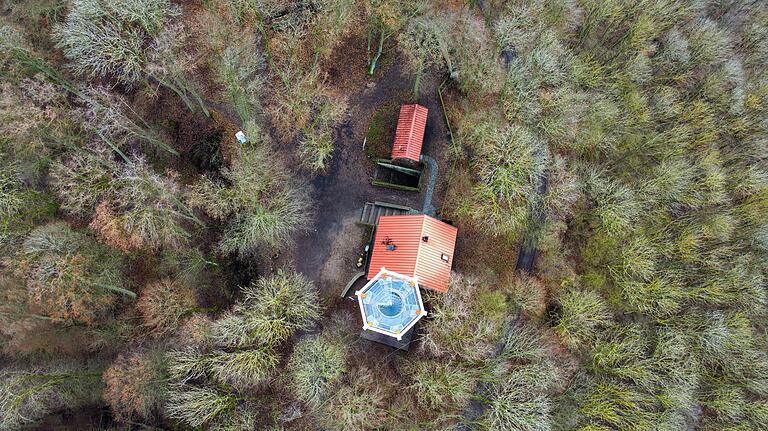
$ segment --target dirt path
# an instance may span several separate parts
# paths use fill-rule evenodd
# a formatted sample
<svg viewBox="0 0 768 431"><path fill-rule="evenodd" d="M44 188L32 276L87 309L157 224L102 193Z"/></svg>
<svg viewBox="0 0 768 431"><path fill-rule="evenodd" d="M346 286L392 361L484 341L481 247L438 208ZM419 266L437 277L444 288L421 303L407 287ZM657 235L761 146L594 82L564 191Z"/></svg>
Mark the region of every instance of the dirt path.
<svg viewBox="0 0 768 431"><path fill-rule="evenodd" d="M363 87L349 98L349 112L353 115L336 129L336 146L328 172L317 177L311 184L313 198L316 204L315 222L310 231L298 238L294 257L297 269L317 283L322 291L339 290L344 287L345 280L338 286L329 286L328 283L339 283L338 277L324 277L322 271L331 272L343 278L347 274L351 275L357 270L354 266L354 257L360 244L362 228L356 234L350 226L358 216L358 212L367 201L382 201L409 206L420 211L423 200L423 193L412 193L371 186L375 166L365 155L362 144L367 133L369 121L375 110L398 95L411 91L413 78L403 74L399 68L393 66L382 71L373 87ZM439 161L444 160L443 153L448 144L447 129L444 124L433 80L426 83L419 102L429 109L423 153L431 155ZM433 202L437 205L442 187L438 187L438 192ZM347 248L338 246L341 239ZM342 234L346 238L336 238ZM336 268L342 264L345 268Z"/></svg>

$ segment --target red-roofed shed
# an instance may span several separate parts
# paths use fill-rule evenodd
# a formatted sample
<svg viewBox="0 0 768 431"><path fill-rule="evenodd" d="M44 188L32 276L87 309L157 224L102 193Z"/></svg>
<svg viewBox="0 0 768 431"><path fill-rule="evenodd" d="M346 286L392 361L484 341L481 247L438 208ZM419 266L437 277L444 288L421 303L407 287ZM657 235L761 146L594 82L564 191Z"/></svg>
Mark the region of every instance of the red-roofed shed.
<svg viewBox="0 0 768 431"><path fill-rule="evenodd" d="M428 109L417 104L410 105L402 105L400 109L400 113L391 154L393 160L398 159L408 159L418 163L420 158L426 123L427 119Z"/></svg>
<svg viewBox="0 0 768 431"><path fill-rule="evenodd" d="M453 255L457 236L457 228L425 215L400 215L396 216L380 216L378 224L367 278L372 279L383 267L389 270L416 278L421 286L442 292L447 292L453 259Z"/></svg>

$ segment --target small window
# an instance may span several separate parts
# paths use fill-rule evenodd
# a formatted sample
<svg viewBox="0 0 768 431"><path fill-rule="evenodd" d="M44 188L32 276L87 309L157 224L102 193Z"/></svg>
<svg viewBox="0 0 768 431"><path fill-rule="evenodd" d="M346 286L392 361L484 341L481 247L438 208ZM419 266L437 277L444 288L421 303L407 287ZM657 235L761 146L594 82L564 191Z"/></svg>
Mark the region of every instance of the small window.
<svg viewBox="0 0 768 431"><path fill-rule="evenodd" d="M442 255L441 253L441 258L444 262L448 263L449 261L449 257L448 255L443 253Z"/></svg>

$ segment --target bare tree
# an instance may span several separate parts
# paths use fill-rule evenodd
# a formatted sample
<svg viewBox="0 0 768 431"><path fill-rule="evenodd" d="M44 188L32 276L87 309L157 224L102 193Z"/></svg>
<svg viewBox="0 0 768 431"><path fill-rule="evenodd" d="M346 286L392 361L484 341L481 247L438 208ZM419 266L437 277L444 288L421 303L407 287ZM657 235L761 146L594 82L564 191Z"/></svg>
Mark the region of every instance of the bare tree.
<svg viewBox="0 0 768 431"><path fill-rule="evenodd" d="M36 228L26 239L23 245L16 269L20 277L26 280L31 300L38 304L50 316L63 319L70 319L91 324L96 323L115 303L117 294L135 298L135 293L130 290L121 272L122 262L121 257L95 240L85 233L73 230L63 222L56 222Z"/></svg>
<svg viewBox="0 0 768 431"><path fill-rule="evenodd" d="M171 154L178 155L177 151L167 144L159 132L152 127L121 97L110 92L105 88L101 87L81 91L85 96L84 101L86 105L85 112L85 123L88 128L123 157L124 161L130 162L121 149L134 140L148 143Z"/></svg>
<svg viewBox="0 0 768 431"><path fill-rule="evenodd" d="M101 0L77 0L73 4L64 23L56 27L56 34L60 39L58 46L63 49L66 57L73 61L72 67L78 72L95 76L111 76L128 83L134 82L142 78L147 58L145 51L145 41L147 37L155 37L161 30L166 20L178 14L179 10L167 0L134 0L118 3Z"/></svg>
<svg viewBox="0 0 768 431"><path fill-rule="evenodd" d="M3 429L12 430L24 429L49 414L71 408L88 404L97 400L99 392L100 373L92 367L61 362L54 364L33 365L11 364L4 364L0 371L0 425Z"/></svg>

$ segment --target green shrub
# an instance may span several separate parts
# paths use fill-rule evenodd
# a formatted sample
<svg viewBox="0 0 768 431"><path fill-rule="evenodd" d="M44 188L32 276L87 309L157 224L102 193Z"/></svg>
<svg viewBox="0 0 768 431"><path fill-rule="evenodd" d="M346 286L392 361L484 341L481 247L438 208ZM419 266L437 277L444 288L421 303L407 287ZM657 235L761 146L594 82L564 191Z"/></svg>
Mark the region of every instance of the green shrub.
<svg viewBox="0 0 768 431"><path fill-rule="evenodd" d="M423 348L432 355L478 360L486 358L493 352L505 321L508 310L503 293L491 290L475 278L454 273L451 278L450 286L447 292L436 299L431 312L432 317L425 327L427 332L423 338Z"/></svg>
<svg viewBox="0 0 768 431"><path fill-rule="evenodd" d="M460 205L459 214L468 217L485 232L492 235L505 235L513 238L529 225L530 218L531 202L536 199L538 185L542 178L549 158L548 151L542 143L528 128L515 125L505 126L494 123L492 119L484 118L477 124L468 124L469 121L459 125L460 138L463 144L475 151L473 167L479 179L472 191Z"/></svg>
<svg viewBox="0 0 768 431"><path fill-rule="evenodd" d="M499 357L512 361L540 362L545 359L548 355L544 337L542 333L534 327L519 323L509 328L503 341L503 347Z"/></svg>
<svg viewBox="0 0 768 431"><path fill-rule="evenodd" d="M222 346L245 347L257 344L274 345L290 337L296 330L309 328L320 315L321 309L317 290L311 281L294 271L278 270L274 276L259 279L247 287L242 288L243 299L224 317L214 322L212 329L215 343Z"/></svg>
<svg viewBox="0 0 768 431"><path fill-rule="evenodd" d="M166 411L170 418L183 422L193 427L200 427L216 418L233 410L236 406L237 398L229 393L224 393L214 388L190 386L181 384L170 387Z"/></svg>
<svg viewBox="0 0 768 431"><path fill-rule="evenodd" d="M217 381L228 384L235 388L242 390L259 386L272 376L279 362L279 358L274 350L265 347L231 352L219 351L214 352L208 357L210 372Z"/></svg>
<svg viewBox="0 0 768 431"><path fill-rule="evenodd" d="M114 194L97 208L96 215L90 226L101 234L106 243L127 251L138 249L157 250L162 247L179 247L187 242L189 235L184 225L187 220L197 221L179 199L179 187L173 176L163 176L156 174L144 160L136 159L125 165L114 181Z"/></svg>
<svg viewBox="0 0 768 431"><path fill-rule="evenodd" d="M206 177L190 188L189 200L192 205L201 208L211 217L228 222L219 245L219 250L223 253L236 253L242 256L250 255L259 247L280 248L291 242L293 235L299 230L304 229L309 222L309 198L302 185L293 180L283 165L270 153L270 149L261 140L260 131L256 129L248 132L249 139L259 139L258 143L245 148L242 153L229 168L223 168L221 174L229 183L225 184Z"/></svg>
<svg viewBox="0 0 768 431"><path fill-rule="evenodd" d="M355 429L364 429L374 423L380 423L385 419L386 407L383 390L376 381L372 372L366 368L361 368L351 373L349 382L341 387L323 404L319 417L320 424L326 429L336 431Z"/></svg>
<svg viewBox="0 0 768 431"><path fill-rule="evenodd" d="M278 132L283 140L291 140L297 136L300 136L299 155L304 166L315 171L324 170L333 152L332 128L341 120L346 108L346 101L330 90L327 76L321 71L316 62L308 67L303 65L300 34L295 32L283 32L274 42L282 62L272 64L271 70L275 76L275 84L271 96L272 102L265 108Z"/></svg>
<svg viewBox="0 0 768 431"><path fill-rule="evenodd" d="M204 378L210 370L211 361L209 357L196 348L190 347L182 350L172 350L167 353L169 374L173 381L180 384L185 384L189 382Z"/></svg>
<svg viewBox="0 0 768 431"><path fill-rule="evenodd" d="M503 381L496 385L493 390L493 395L485 414L481 421L483 428L488 430L505 429L515 429L531 431L548 430L553 429L550 414L552 403L547 394L547 390L557 378L550 363L523 366L515 369L503 377Z"/></svg>
<svg viewBox="0 0 768 431"><path fill-rule="evenodd" d="M25 200L24 185L18 170L13 166L11 166L0 171L0 218L5 219L11 217L19 211Z"/></svg>
<svg viewBox="0 0 768 431"><path fill-rule="evenodd" d="M76 152L69 158L65 160L60 160L53 164L51 171L52 186L61 200L61 208L71 214L81 217L91 217L95 213L96 207L101 201L112 195L115 191L115 178L118 173L118 168L115 163L87 152Z"/></svg>
<svg viewBox="0 0 768 431"><path fill-rule="evenodd" d="M171 278L165 278L146 285L142 291L137 302L137 307L142 314L144 326L154 335L162 335L176 330L183 324L183 319L193 312L197 306L197 292L191 287Z"/></svg>
<svg viewBox="0 0 768 431"><path fill-rule="evenodd" d="M162 409L167 392L167 377L165 368L164 355L158 351L145 351L119 355L102 376L105 386L103 397L112 410L116 418L121 421L137 417L149 420L158 417Z"/></svg>
<svg viewBox="0 0 768 431"><path fill-rule="evenodd" d="M280 10L280 3L270 0L216 0L214 4L224 6L229 9L231 14L237 19L239 23L250 23L251 20L253 24L261 24L262 17L269 17L277 14Z"/></svg>
<svg viewBox="0 0 768 431"><path fill-rule="evenodd" d="M311 39L313 50L319 53L321 58L327 58L331 56L345 36L352 32L356 29L357 19L357 3L353 0L330 0L332 1L320 2L313 27Z"/></svg>
<svg viewBox="0 0 768 431"><path fill-rule="evenodd" d="M680 311L682 305L688 296L679 282L669 279L654 278L648 282L632 281L623 281L619 283L623 295L631 309L636 310L647 315L657 317L661 317L673 315Z"/></svg>
<svg viewBox="0 0 768 431"><path fill-rule="evenodd" d="M586 419L586 423L605 423L612 429L624 430L643 429L652 429L657 421L652 397L630 386L608 380L596 379L594 381L590 381L579 395L578 410Z"/></svg>
<svg viewBox="0 0 768 431"><path fill-rule="evenodd" d="M511 429L527 431L547 431L551 429L551 424L549 419L549 415L551 408L551 403L546 397L537 397L521 400L517 399L518 394L504 392L492 402L488 415L483 424L484 429L490 430L505 429Z"/></svg>
<svg viewBox="0 0 768 431"><path fill-rule="evenodd" d="M192 56L184 49L189 39L189 31L181 24L177 23L172 25L167 25L157 34L148 52L148 62L146 68L146 73L180 97L190 111L195 112L199 107L205 116L210 117L210 113L198 87L188 77L197 68L199 59Z"/></svg>
<svg viewBox="0 0 768 431"><path fill-rule="evenodd" d="M326 398L346 370L346 346L342 344L340 340L324 335L303 338L296 345L287 366L288 374L288 384L295 396L313 408L317 408Z"/></svg>
<svg viewBox="0 0 768 431"><path fill-rule="evenodd" d="M631 189L620 183L614 182L595 171L589 171L586 181L588 186L587 190L596 203L594 213L601 227L611 236L630 231L641 209Z"/></svg>
<svg viewBox="0 0 768 431"><path fill-rule="evenodd" d="M200 346L170 352L169 357L169 371L173 380L179 387L177 400L171 402L177 404L175 417L195 427L196 421L185 410L198 408L187 397L207 396L214 397L218 393L208 385L215 382L228 385L239 391L248 391L259 387L273 376L279 362L279 356L271 346L288 337L297 329L306 328L319 316L319 310L317 294L310 282L296 273L280 271L269 279L261 279L248 288L244 288L244 298L222 317L205 326L211 329L203 331L201 339L196 343ZM231 410L228 406L220 405L215 412L210 412L209 419ZM223 399L216 402L226 403Z"/></svg>
<svg viewBox="0 0 768 431"><path fill-rule="evenodd" d="M300 148L299 153L303 166L314 172L321 172L326 170L334 149L334 144L330 129L324 129L322 130L313 130L307 131L300 142Z"/></svg>
<svg viewBox="0 0 768 431"><path fill-rule="evenodd" d="M408 18L402 31L397 32L398 43L403 49L417 75L423 74L426 69L439 65L445 65L449 75L453 77L459 74L454 69L450 27L457 24L449 20L448 16L437 14L433 10L424 8L423 13L414 13L410 16L403 14Z"/></svg>
<svg viewBox="0 0 768 431"><path fill-rule="evenodd" d="M265 205L254 204L250 211L234 216L224 233L218 248L225 254L236 253L242 256L246 256L253 253L258 246L264 246L274 249L282 248L291 243L297 232L306 229L309 223L307 194L298 185L282 184L287 187L296 187L291 189L275 190L276 194L271 195Z"/></svg>
<svg viewBox="0 0 768 431"><path fill-rule="evenodd" d="M533 318L542 317L546 310L547 293L546 288L542 282L535 277L525 274L520 274L510 283L513 285L507 288L510 292L510 300L517 305L523 313Z"/></svg>
<svg viewBox="0 0 768 431"><path fill-rule="evenodd" d="M598 293L589 291L577 290L572 290L562 293L559 299L561 309L560 319L554 329L566 346L573 349L583 348L598 340L600 330L612 324L612 316L606 303Z"/></svg>
<svg viewBox="0 0 768 431"><path fill-rule="evenodd" d="M745 415L743 410L747 402L746 395L741 389L734 387L724 387L716 388L713 392L707 394L706 399L702 402L702 406L711 410L719 419L725 423L732 423L743 419Z"/></svg>
<svg viewBox="0 0 768 431"><path fill-rule="evenodd" d="M0 27L0 58L4 58L5 48L10 50L8 61L8 67L17 66L21 69L18 76L3 67L4 80L0 88L0 150L0 164L5 175L12 176L4 178L5 188L10 186L8 182L14 175L27 188L40 192L52 157L63 147L71 145L82 140L80 127L81 119L68 103L65 92L59 87L48 82L44 74L33 70L34 66L25 62L27 59L35 65L37 60L32 60L27 56L35 56L23 46L14 45L24 43L11 34L5 34L9 27Z"/></svg>
<svg viewBox="0 0 768 431"><path fill-rule="evenodd" d="M243 124L253 121L261 109L260 99L265 85L264 78L259 75L266 67L264 55L254 48L262 42L254 36L250 36L241 41L239 39L235 44L226 47L222 56L218 71L219 79L225 87L225 93L230 103L241 120Z"/></svg>
<svg viewBox="0 0 768 431"><path fill-rule="evenodd" d="M63 208L78 216L94 216L90 226L99 233L107 244L126 251L141 249L157 250L163 247L177 247L185 243L189 236L185 226L188 221L201 223L180 200L180 190L173 172L166 176L156 174L143 158L130 159L127 163L119 165L104 155L95 155L77 151L69 160L55 164L52 173L54 187L63 201Z"/></svg>
<svg viewBox="0 0 768 431"><path fill-rule="evenodd" d="M431 411L441 411L445 412L460 411L468 402L476 386L477 376L475 371L457 362L444 362L426 359L409 361L405 367L407 378L412 382L409 386L420 406Z"/></svg>
<svg viewBox="0 0 768 431"><path fill-rule="evenodd" d="M31 365L5 364L0 370L0 427L5 430L18 430L25 429L47 416L57 412L88 405L97 402L100 391L100 373L87 366L80 364L71 364L61 361L55 364Z"/></svg>

